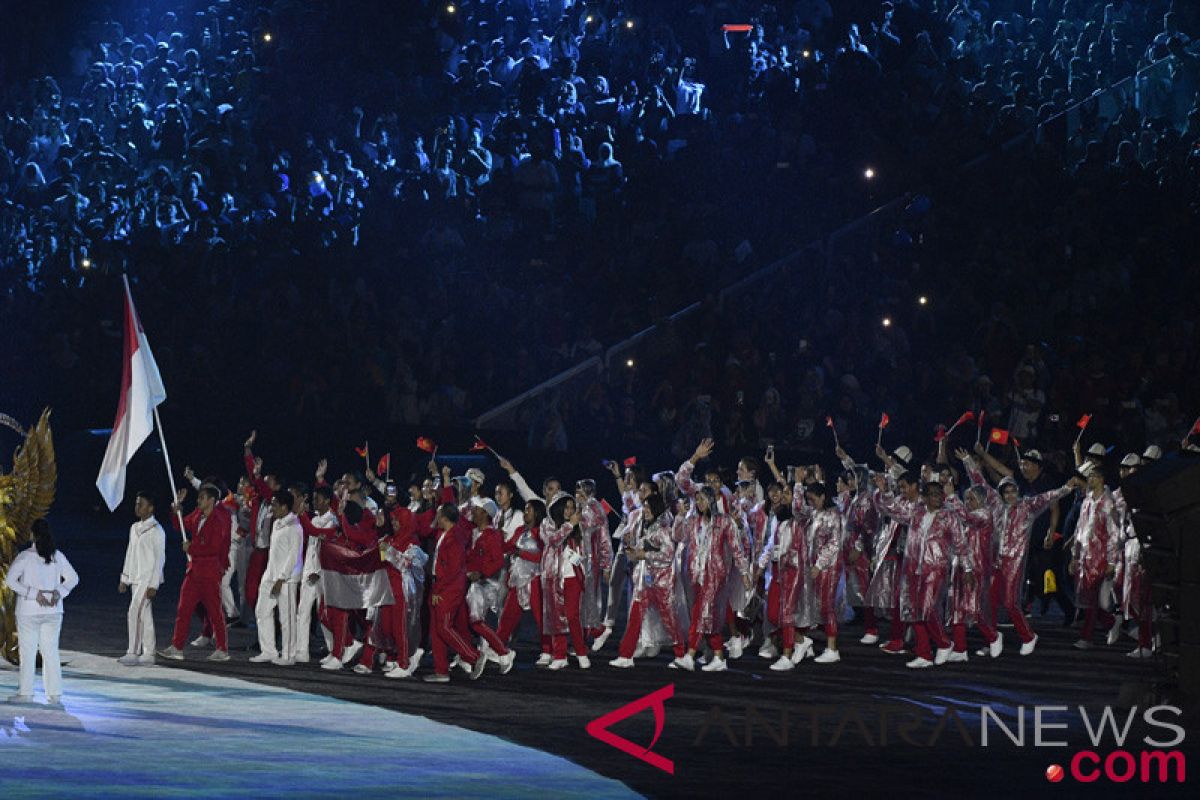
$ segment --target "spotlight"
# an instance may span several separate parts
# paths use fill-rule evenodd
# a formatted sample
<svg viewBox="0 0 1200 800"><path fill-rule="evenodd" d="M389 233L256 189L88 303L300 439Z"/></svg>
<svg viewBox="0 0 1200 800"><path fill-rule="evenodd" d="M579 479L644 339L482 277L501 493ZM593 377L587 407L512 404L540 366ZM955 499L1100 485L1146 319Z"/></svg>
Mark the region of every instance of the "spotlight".
<svg viewBox="0 0 1200 800"><path fill-rule="evenodd" d="M806 49L802 51L802 58L807 59L811 58L812 54L810 50Z"/></svg>
<svg viewBox="0 0 1200 800"><path fill-rule="evenodd" d="M882 325L886 328L891 326L892 322L891 318L889 316L885 316L882 320Z"/></svg>
<svg viewBox="0 0 1200 800"><path fill-rule="evenodd" d="M591 15L589 15L585 18L585 22L589 25L593 23L595 18Z"/></svg>
<svg viewBox="0 0 1200 800"><path fill-rule="evenodd" d="M631 358L626 360L626 366L629 368L633 368L635 363L633 359Z"/></svg>
<svg viewBox="0 0 1200 800"><path fill-rule="evenodd" d="M89 270L93 265L91 259L87 257L83 257L79 263L80 268L84 270Z"/></svg>
<svg viewBox="0 0 1200 800"><path fill-rule="evenodd" d="M870 180L874 179L876 175L875 169L869 167L864 170L863 174L865 179Z"/></svg>
<svg viewBox="0 0 1200 800"><path fill-rule="evenodd" d="M446 6L446 12L449 14L455 14L457 10L456 6L452 3Z"/></svg>
<svg viewBox="0 0 1200 800"><path fill-rule="evenodd" d="M924 306L928 304L928 298L922 294L918 299L919 305Z"/></svg>
<svg viewBox="0 0 1200 800"><path fill-rule="evenodd" d="M634 26L634 21L632 20L627 20L625 23L625 27L628 29L632 29Z"/></svg>
<svg viewBox="0 0 1200 800"><path fill-rule="evenodd" d="M263 34L262 38L265 43L270 43L273 38L271 33L267 32Z"/></svg>

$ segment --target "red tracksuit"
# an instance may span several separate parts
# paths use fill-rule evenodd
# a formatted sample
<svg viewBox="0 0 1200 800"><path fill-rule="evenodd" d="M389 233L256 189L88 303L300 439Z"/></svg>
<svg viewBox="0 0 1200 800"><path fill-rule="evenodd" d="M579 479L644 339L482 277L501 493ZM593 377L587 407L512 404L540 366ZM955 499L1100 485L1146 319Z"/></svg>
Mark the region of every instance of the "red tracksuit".
<svg viewBox="0 0 1200 800"><path fill-rule="evenodd" d="M217 650L228 650L225 620L220 597L220 585L222 577L229 564L231 520L228 510L217 504L208 517L203 517L198 508L184 519L184 527L191 541L188 553L190 557L181 590L172 640L174 648L182 649L186 641L191 617L199 604L213 623ZM178 515L172 515L172 524L178 530Z"/></svg>
<svg viewBox="0 0 1200 800"><path fill-rule="evenodd" d="M462 520L453 527L438 534L433 561L433 579L430 597L431 629L431 644L436 674L446 675L449 671L448 648L454 649L464 661L474 665L480 655L458 625L460 609L465 602L467 584L466 573L466 551L472 529Z"/></svg>
<svg viewBox="0 0 1200 800"><path fill-rule="evenodd" d="M465 556L465 573L479 573L483 579L493 578L504 568L503 535L495 528L489 527L482 530L470 545ZM508 651L503 641L484 619L471 620L467 603L463 602L460 613L465 618L459 621L459 628L464 621L471 631L485 640L497 655L506 655Z"/></svg>
<svg viewBox="0 0 1200 800"><path fill-rule="evenodd" d="M500 617L497 634L501 641L507 643L515 632L522 614L521 595L522 586L528 587L528 603L541 639L542 652L551 653L551 639L543 631L543 605L541 575L537 574L540 569L543 550L539 528L530 529L522 525L503 545L505 554L511 556L513 560L507 577L509 588Z"/></svg>

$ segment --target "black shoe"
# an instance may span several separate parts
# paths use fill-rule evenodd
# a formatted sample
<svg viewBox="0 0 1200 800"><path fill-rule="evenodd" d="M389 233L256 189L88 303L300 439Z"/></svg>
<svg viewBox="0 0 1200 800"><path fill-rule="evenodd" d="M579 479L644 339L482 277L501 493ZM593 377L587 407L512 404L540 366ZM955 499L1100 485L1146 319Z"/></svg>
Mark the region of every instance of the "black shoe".
<svg viewBox="0 0 1200 800"><path fill-rule="evenodd" d="M239 624L240 620L240 616L234 616L230 617L226 617L226 623L227 627L235 627Z"/></svg>

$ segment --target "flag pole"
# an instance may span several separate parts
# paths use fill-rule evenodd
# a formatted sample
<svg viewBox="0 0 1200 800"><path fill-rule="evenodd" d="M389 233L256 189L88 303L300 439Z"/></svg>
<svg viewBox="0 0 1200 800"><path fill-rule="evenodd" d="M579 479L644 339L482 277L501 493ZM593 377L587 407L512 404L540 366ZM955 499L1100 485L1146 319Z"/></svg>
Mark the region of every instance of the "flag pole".
<svg viewBox="0 0 1200 800"><path fill-rule="evenodd" d="M158 408L156 405L154 408L154 414L156 426L159 436L172 493L172 504L174 504L177 493L176 484L174 478L164 432ZM188 541L183 518L182 511L177 508L176 513L179 524L181 536L184 542Z"/></svg>

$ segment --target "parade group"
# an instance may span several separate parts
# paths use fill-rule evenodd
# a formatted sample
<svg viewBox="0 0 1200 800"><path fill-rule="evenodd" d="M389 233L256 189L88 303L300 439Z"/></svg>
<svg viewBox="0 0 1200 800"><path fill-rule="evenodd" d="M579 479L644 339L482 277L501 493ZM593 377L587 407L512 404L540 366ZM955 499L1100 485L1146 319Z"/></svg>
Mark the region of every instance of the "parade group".
<svg viewBox="0 0 1200 800"><path fill-rule="evenodd" d="M428 478L402 489L369 469L351 470L329 484L322 459L312 487L284 481L253 454L254 433L244 445L245 474L230 489L218 478L199 479L189 468L169 514L188 556L171 644L157 652L151 604L162 581L167 538L152 495L139 493L119 590L131 592L127 666L182 659L196 612L205 626L193 647L213 648L209 661L229 661L227 624L256 626L259 652L250 661L285 666L311 661L310 633L317 622L327 651L320 668L410 679L432 649L431 682L447 682L455 665L477 680L491 661L502 675L514 668L518 627L528 613L536 626L537 668L587 668L615 631L619 610L628 609L613 668L629 668L670 648L672 669L723 672L755 642L773 671L791 671L808 657L825 666L842 660L845 625L863 625L857 641L900 656L914 669L968 661L968 631L979 632L978 657L999 658L1005 646L1001 627L1011 626L1026 657L1039 641L1026 618L1029 551L1061 552L1061 569L1047 569L1046 581L1074 582L1073 607L1065 585L1056 588L1071 625L1077 610L1084 622L1076 648L1091 648L1096 634L1113 646L1123 633L1136 638L1135 659L1154 655L1153 608L1128 505L1115 483L1162 456L1158 446L1127 455L1111 470L1103 445L1075 446L1075 471L1063 484L1047 488L1041 453L1016 451L1013 467L976 442L974 453L939 442L936 459L920 464L908 447L875 448L882 467L874 471L837 447L842 472L828 477L820 465L780 468L771 447L761 461L746 457L736 463L736 481L712 460L713 440L702 441L677 471L650 474L633 459L606 463L621 498L617 509L601 498L595 480L578 480L571 495L555 477L543 480L540 496L509 461L493 453L506 476L490 484L479 467L458 478L431 457ZM242 607L255 621L240 620L233 588L242 587Z"/></svg>

